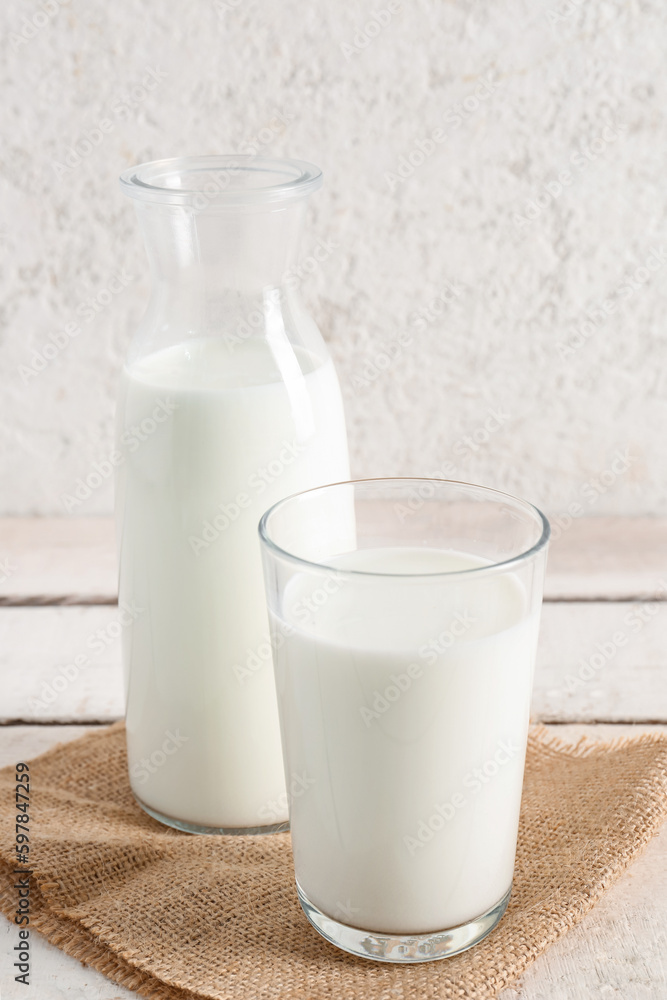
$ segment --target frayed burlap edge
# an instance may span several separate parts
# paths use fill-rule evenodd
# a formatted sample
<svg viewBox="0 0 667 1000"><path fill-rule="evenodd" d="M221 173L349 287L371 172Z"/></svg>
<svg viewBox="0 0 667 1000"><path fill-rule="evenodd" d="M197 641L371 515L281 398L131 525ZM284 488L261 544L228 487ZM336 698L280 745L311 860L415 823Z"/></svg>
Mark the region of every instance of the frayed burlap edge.
<svg viewBox="0 0 667 1000"><path fill-rule="evenodd" d="M62 913L52 912L47 906L35 879L31 877L30 916L30 930L37 930L48 942L75 959L101 973L118 985L152 1000L201 1000L196 994L169 985L132 965L121 956L113 952L98 940L77 921L72 920ZM15 896L9 887L12 882L12 868L0 860L0 883L6 887L0 890L0 909L9 919L13 918L16 905Z"/></svg>
<svg viewBox="0 0 667 1000"><path fill-rule="evenodd" d="M201 1000L196 994L165 983L127 961L124 957L112 951L98 939L78 921L71 919L67 914L50 909L46 904L37 879L33 876L30 880L31 885L30 904L30 930L36 930L50 943L85 966L95 969L120 986L152 1000ZM0 909L9 920L13 920L16 907L16 897L11 887L13 868L0 858ZM96 727L75 741L60 741L43 753L29 759L32 763L50 755L67 744L73 742L82 743L99 735L100 730ZM107 732L124 728L123 720L104 727Z"/></svg>

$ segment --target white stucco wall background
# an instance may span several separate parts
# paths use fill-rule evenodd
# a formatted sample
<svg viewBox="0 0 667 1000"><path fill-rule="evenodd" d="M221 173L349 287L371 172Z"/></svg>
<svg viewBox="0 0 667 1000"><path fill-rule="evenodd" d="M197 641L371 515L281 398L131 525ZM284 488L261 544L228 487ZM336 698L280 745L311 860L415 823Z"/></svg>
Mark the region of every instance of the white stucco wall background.
<svg viewBox="0 0 667 1000"><path fill-rule="evenodd" d="M115 386L125 350L149 293L147 266L132 207L117 190L118 172L134 163L169 155L234 152L273 122L276 131L265 152L313 160L325 171L325 188L313 199L303 256L322 238L339 244L304 286L304 295L331 348L344 390L355 475L430 474L439 470L522 494L555 514L578 502L587 513L667 513L667 126L667 6L659 0L406 0L388 20L388 0L360 3L235 0L185 3L142 0L5 0L0 9L3 30L0 183L0 300L2 385L0 504L3 513L66 513L61 497L112 451ZM51 334L75 322L81 329L38 374L25 375ZM106 482L72 513L101 514L112 510L111 482ZM89 307L120 269L132 280L88 321ZM112 126L78 163L67 151L104 119ZM399 358L378 374L383 350L407 335ZM453 284L459 293L435 316L432 306ZM591 309L596 320L577 341L575 335ZM417 328L415 314L426 307L432 317ZM487 97L475 98L482 81L492 81ZM445 135L441 143L425 143L437 128Z"/></svg>

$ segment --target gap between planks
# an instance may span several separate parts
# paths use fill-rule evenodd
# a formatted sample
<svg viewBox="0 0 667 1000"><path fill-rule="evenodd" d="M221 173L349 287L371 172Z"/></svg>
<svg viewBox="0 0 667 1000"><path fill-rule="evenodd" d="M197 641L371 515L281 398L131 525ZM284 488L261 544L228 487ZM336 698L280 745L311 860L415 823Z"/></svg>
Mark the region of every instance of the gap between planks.
<svg viewBox="0 0 667 1000"><path fill-rule="evenodd" d="M47 727L60 726L65 727L78 726L95 727L108 726L120 721L122 717L102 719L87 719L83 720L77 719L39 718L20 718L0 720L0 728L33 727Z"/></svg>
<svg viewBox="0 0 667 1000"><path fill-rule="evenodd" d="M549 727L554 726L629 726L638 727L655 726L664 728L666 724L663 718L622 719L601 717L582 721L570 718L556 719L550 718L545 721L539 719L531 720L531 726ZM0 728L35 727L68 727L75 726L96 727L109 726L121 720L122 717L103 719L67 719L49 718L37 719L33 717L0 720Z"/></svg>
<svg viewBox="0 0 667 1000"><path fill-rule="evenodd" d="M51 607L118 606L118 600L109 596L61 595L35 595L31 596L13 595L0 595L0 607L34 607L38 608ZM622 596L599 595L587 596L544 596L543 602L551 604L588 604L597 603L620 604L653 603L667 603L667 593L658 595L629 593Z"/></svg>
<svg viewBox="0 0 667 1000"><path fill-rule="evenodd" d="M18 595L5 594L0 596L0 607L39 607L66 606L117 606L118 602L117 597L106 595Z"/></svg>

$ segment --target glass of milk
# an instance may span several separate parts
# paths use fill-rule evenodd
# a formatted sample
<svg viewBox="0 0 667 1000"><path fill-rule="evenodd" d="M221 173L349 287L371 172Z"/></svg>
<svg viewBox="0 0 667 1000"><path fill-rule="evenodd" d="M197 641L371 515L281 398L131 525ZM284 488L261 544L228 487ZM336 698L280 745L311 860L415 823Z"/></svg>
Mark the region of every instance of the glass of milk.
<svg viewBox="0 0 667 1000"><path fill-rule="evenodd" d="M152 272L153 290L146 312L132 340L122 373L117 412L117 505L120 603L128 610L123 640L127 698L126 719L130 782L140 806L164 824L200 833L260 833L286 828L287 802L257 524L265 508L291 493L349 477L343 408L337 378L324 342L298 295L303 278L336 247L322 242L299 252L299 242L308 196L322 184L319 168L307 163L246 156L214 156L159 161L132 168L121 175L121 189L134 201Z"/></svg>
<svg viewBox="0 0 667 1000"><path fill-rule="evenodd" d="M514 865L533 674L549 529L547 519L531 504L488 488L447 481L398 479L345 482L305 492L276 503L259 522L270 618L297 889L306 917L327 940L354 955L390 962L421 962L450 956L479 942L500 920L509 900Z"/></svg>

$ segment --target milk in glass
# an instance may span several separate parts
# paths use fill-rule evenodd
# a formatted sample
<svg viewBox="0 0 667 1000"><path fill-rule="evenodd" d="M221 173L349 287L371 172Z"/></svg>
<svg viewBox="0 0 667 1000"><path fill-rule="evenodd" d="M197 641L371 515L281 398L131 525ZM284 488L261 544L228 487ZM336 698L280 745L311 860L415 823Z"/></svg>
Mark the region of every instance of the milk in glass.
<svg viewBox="0 0 667 1000"><path fill-rule="evenodd" d="M313 577L298 572L286 587L281 615L272 614L283 741L291 803L291 825L296 877L303 894L321 912L347 925L380 933L421 934L458 926L483 914L504 899L512 880L538 622L536 613L529 613L523 582L510 573L455 576L456 572L485 566L481 560L463 554L426 548L370 548L332 557L328 599L316 603L308 599ZM349 570L408 576L354 576ZM408 575L446 573L439 587L437 576Z"/></svg>

